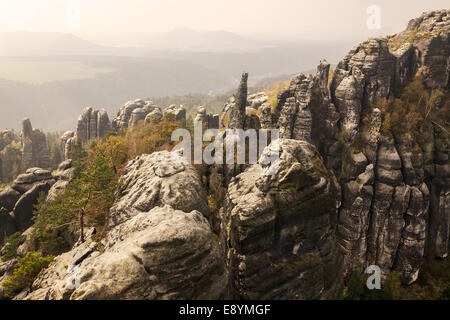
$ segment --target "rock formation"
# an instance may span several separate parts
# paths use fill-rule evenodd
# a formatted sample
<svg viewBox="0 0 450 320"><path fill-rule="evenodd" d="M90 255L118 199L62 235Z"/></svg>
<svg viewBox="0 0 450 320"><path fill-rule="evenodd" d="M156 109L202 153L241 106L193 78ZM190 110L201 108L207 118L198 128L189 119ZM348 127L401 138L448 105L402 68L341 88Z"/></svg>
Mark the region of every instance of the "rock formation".
<svg viewBox="0 0 450 320"><path fill-rule="evenodd" d="M199 121L205 124L207 129L218 129L219 127L219 115L215 114L213 115L207 112L205 108L201 106L200 105L197 109L197 113L195 118L194 121L197 122Z"/></svg>
<svg viewBox="0 0 450 320"><path fill-rule="evenodd" d="M0 192L0 244L3 244L6 237L18 231L22 232L32 225L32 219L34 207L41 192L47 193L55 181L50 172L39 168L30 168L24 173L19 175L14 181L10 187Z"/></svg>
<svg viewBox="0 0 450 320"><path fill-rule="evenodd" d="M86 242L77 244L72 251L57 257L46 270L39 275L26 299L218 299L226 297L228 282L228 275L217 236L213 235L207 218L209 213L205 194L198 176L192 167L186 163L178 153L158 152L151 155L143 155L130 162L125 169L117 202L111 210L108 235L100 244L89 238ZM71 275L66 269L67 264L78 267L82 281L80 287L71 289L66 286L68 279ZM200 211L190 210L197 207Z"/></svg>
<svg viewBox="0 0 450 320"><path fill-rule="evenodd" d="M77 139L81 139L82 143L85 144L89 141L93 139L102 138L107 132L111 131L111 124L108 117L107 113L104 109L100 110L96 110L90 107L84 109L78 120L77 127L75 135Z"/></svg>
<svg viewBox="0 0 450 320"><path fill-rule="evenodd" d="M253 166L233 179L229 186L222 217L221 234L222 242L227 244L225 255L230 273L232 284L241 299L318 299L329 294L338 284L339 264L335 238L335 230L337 223L337 192L333 174L324 167L320 156L312 145L304 141L292 140L279 140L272 143L279 143L280 153L279 167L277 173L271 176L263 176L263 166L259 164ZM271 152L271 144L264 152Z"/></svg>
<svg viewBox="0 0 450 320"><path fill-rule="evenodd" d="M25 118L22 123L22 133L21 137L22 145L22 171L29 169L27 168L37 167L46 169L50 169L51 165L49 152L47 148L46 137L42 131L38 129L33 129L31 122L28 118Z"/></svg>
<svg viewBox="0 0 450 320"><path fill-rule="evenodd" d="M163 110L164 117L165 116L171 113L174 117L175 122L176 121L180 121L181 120L186 119L186 110L182 105L178 106L174 105L170 105L170 106Z"/></svg>
<svg viewBox="0 0 450 320"><path fill-rule="evenodd" d="M70 159L70 153L73 145L80 139L82 144L85 145L90 141L94 139L102 139L106 134L112 130L112 126L107 113L104 109L100 110L97 110L90 107L86 107L78 119L76 131L66 131L60 138L60 148L65 160Z"/></svg>
<svg viewBox="0 0 450 320"><path fill-rule="evenodd" d="M0 183L9 183L14 177L14 175L19 173L21 166L21 159L22 153L19 147L19 142L16 136L13 131L9 130L0 131Z"/></svg>
<svg viewBox="0 0 450 320"><path fill-rule="evenodd" d="M61 152L64 156L65 161L66 160L70 158L70 155L72 147L75 142L75 132L71 131L66 131L60 138L60 148Z"/></svg>
<svg viewBox="0 0 450 320"><path fill-rule="evenodd" d="M256 113L263 128L280 128L280 138L307 141L316 146L327 166L339 175L342 188L342 205L339 210L339 219L336 239L344 255L344 262L347 270L363 271L368 265L375 264L381 267L384 277L392 270L399 271L405 284L416 280L424 257L427 251L439 257L447 257L449 249L450 212L448 208L450 169L448 159L448 139L442 126L435 123L431 139L425 146L419 147L418 139L412 135L392 136L382 132L381 127L386 111L378 108L376 104L384 99L392 99L418 74L422 76L423 82L429 88L449 89L450 51L449 32L450 26L449 9L427 13L409 23L407 30L395 36L370 39L354 47L343 60L339 62L328 87L330 65L322 60L315 75L300 75L293 76L289 88L278 93L278 106L273 110L262 101ZM228 127L235 123L243 124L235 98L225 105L221 118L221 126ZM439 102L436 108L449 108L447 100ZM227 119L235 111L236 120Z"/></svg>
<svg viewBox="0 0 450 320"><path fill-rule="evenodd" d="M16 298L25 299L208 299L212 298L267 299L305 299L338 298L342 292L343 279L352 271L363 272L367 266L378 265L384 279L390 271L398 271L404 284L416 282L425 255L443 258L448 256L450 221L450 176L448 123L430 122L430 126L400 134L385 124L392 112L387 105L400 96L404 87L417 81L429 89L440 89L442 97L426 107L434 111L448 111L450 66L450 9L426 13L410 22L406 31L394 36L374 38L355 46L339 63L329 80L330 65L322 59L314 75L294 75L288 88L279 92L277 105L272 107L264 93L247 96L247 74L243 73L237 94L225 104L219 123L221 128L278 128L281 136L265 149L256 165L206 165L199 169L186 163L179 152L157 152L135 158L124 168L114 204L108 215L106 236L101 240L94 241L92 229L85 242L78 242L70 251L59 256L38 277L31 287ZM0 235L29 228L29 206L39 188L51 188L50 198L70 181L70 161L61 165L57 174L58 182L46 171L31 169L17 179L10 188L0 193ZM123 105L113 123L115 130L136 125L139 121L158 122L161 116L171 112L176 120L186 116L184 111L174 106L162 111L148 101L138 100ZM272 175L263 175L268 169L265 160L276 150L279 145L278 170ZM66 284L71 275L65 267L80 269L80 287L70 289ZM209 115L200 107L195 118L210 123ZM11 271L11 266L0 265L0 278ZM211 204L215 196L222 201L216 209Z"/></svg>
<svg viewBox="0 0 450 320"><path fill-rule="evenodd" d="M70 182L72 178L73 169L72 164L72 160L68 159L60 163L54 175L56 182L53 184L48 192L47 201L51 201L60 193L64 192L67 186Z"/></svg>

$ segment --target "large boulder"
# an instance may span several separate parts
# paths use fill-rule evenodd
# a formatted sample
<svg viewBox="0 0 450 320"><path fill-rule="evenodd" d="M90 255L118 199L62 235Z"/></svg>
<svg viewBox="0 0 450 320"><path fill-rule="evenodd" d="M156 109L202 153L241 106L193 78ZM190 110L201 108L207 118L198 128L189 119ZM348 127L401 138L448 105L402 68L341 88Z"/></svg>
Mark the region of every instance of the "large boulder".
<svg viewBox="0 0 450 320"><path fill-rule="evenodd" d="M29 168L36 167L47 169L51 168L50 155L47 146L46 136L41 130L37 129L33 129L31 122L28 118L25 118L22 123L22 133L21 137L22 147L22 162L21 167L23 172Z"/></svg>
<svg viewBox="0 0 450 320"><path fill-rule="evenodd" d="M85 144L90 140L99 138L100 140L107 132L111 131L111 123L108 116L106 111L104 109L100 110L93 109L92 107L86 107L83 111L78 120L76 132L76 139L81 139L82 143Z"/></svg>

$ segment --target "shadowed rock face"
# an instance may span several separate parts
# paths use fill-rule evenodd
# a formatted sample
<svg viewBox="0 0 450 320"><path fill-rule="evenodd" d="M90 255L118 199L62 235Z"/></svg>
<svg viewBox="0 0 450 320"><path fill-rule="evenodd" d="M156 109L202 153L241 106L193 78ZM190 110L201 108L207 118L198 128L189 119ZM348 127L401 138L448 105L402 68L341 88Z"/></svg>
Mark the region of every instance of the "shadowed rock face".
<svg viewBox="0 0 450 320"><path fill-rule="evenodd" d="M26 118L22 123L22 134L21 138L22 142L22 171L26 170L33 167L38 167L46 169L50 169L50 156L47 147L45 134L41 131L37 129L33 129L30 120Z"/></svg>
<svg viewBox="0 0 450 320"><path fill-rule="evenodd" d="M446 258L449 248L450 210L449 140L436 126L423 148L417 149L418 141L414 134L398 136L384 133L381 128L386 111L374 104L384 98L392 99L419 71L426 86L448 90L449 66L449 9L425 14L411 22L405 32L395 36L370 39L354 47L338 65L328 86L330 64L322 60L315 75L295 75L287 89L279 93L277 106L272 111L263 93L247 98L247 74L244 74L236 96L228 101L220 118L220 128L279 128L281 138L266 148L257 164L230 168L225 166L213 173L221 183L224 199L220 210L209 210L205 187L212 185L212 175L200 176L178 153L160 152L140 156L129 162L123 173L115 202L110 211L107 234L100 245L89 238L85 243L77 243L71 251L57 257L50 267L39 275L30 292L24 292L19 298L34 299L186 299L233 298L256 299L304 299L337 298L342 291L342 277L352 270L362 271L369 265L379 265L383 276L396 269L406 284L416 281L425 254ZM0 211L0 227L7 228L16 224L16 216L5 212L14 209L24 194L33 193L36 187L27 185L28 177L24 176L0 195L7 207ZM142 120L146 103L138 100L122 108L115 122L119 129ZM280 148L278 171L272 176L262 175L267 168L262 160L275 150L276 142ZM81 273L81 286L75 290L67 288L67 264L79 266ZM197 118L208 119L206 111L199 108ZM160 115L164 112L154 108L144 119L154 112ZM363 121L363 112L368 112L371 116ZM354 143L359 140L364 147L357 148ZM59 173L66 178L67 167ZM448 104L435 107L448 108ZM210 166L205 172L213 172Z"/></svg>
<svg viewBox="0 0 450 320"><path fill-rule="evenodd" d="M223 109L219 119L219 124L220 128L241 129L260 129L260 123L259 118L251 113L249 109L255 112L256 105L262 106L260 105L258 100L262 97L251 97L251 100L247 97L248 87L247 88L248 73L243 73L241 79L236 95L228 100Z"/></svg>
<svg viewBox="0 0 450 320"><path fill-rule="evenodd" d="M3 244L6 237L18 231L22 232L32 225L32 219L34 207L41 192L47 193L55 181L50 172L39 168L30 168L24 173L19 175L9 188L0 192L0 244Z"/></svg>

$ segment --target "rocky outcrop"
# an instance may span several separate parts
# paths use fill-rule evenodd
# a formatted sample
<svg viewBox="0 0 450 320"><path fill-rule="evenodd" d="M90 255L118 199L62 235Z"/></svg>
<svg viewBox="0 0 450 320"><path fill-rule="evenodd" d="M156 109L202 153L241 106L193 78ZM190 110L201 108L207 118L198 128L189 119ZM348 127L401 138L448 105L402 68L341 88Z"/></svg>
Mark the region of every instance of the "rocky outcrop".
<svg viewBox="0 0 450 320"><path fill-rule="evenodd" d="M230 271L231 282L239 297L246 299L317 299L330 294L338 283L339 265L334 234L337 220L337 191L333 176L324 166L320 156L312 145L304 141L292 140L277 140L264 151L263 157L269 153L274 144L279 142L280 154L279 167L276 175L263 176L264 166L257 164L236 177L230 183L222 216L221 237L226 246L227 265Z"/></svg>
<svg viewBox="0 0 450 320"><path fill-rule="evenodd" d="M181 120L186 119L186 110L182 105L178 106L174 105L172 105L163 110L163 115L166 116L171 113L174 117L175 122L176 121L180 121Z"/></svg>
<svg viewBox="0 0 450 320"><path fill-rule="evenodd" d="M123 172L118 192L120 198L110 210L109 220L109 225L115 225L132 217L142 211L148 211L155 206L160 206L169 205L174 209L189 212L196 210L200 211L204 216L208 218L210 214L205 191L197 173L192 166L188 165L179 154L164 151L151 154L152 155L142 155L129 162Z"/></svg>
<svg viewBox="0 0 450 320"><path fill-rule="evenodd" d="M329 80L329 64L322 60L315 75L297 75L293 77L288 88L279 93L277 107L272 109L264 99L253 104L257 111L248 113L258 116L262 128L279 128L281 138L311 142L321 154L327 167L335 171L342 188L342 196L337 229L337 242L343 254L346 270L364 270L368 265L375 264L381 267L384 278L392 270L399 271L404 283L409 284L416 280L425 254L447 257L449 249L450 212L448 208L449 191L448 126L434 123L425 144L422 137L416 137L412 132L404 135L394 135L382 131L382 124L387 112L386 107L416 75L420 75L426 87L431 89L440 88L444 93L444 99L437 102L434 110L448 109L448 82L450 70L449 47L450 10L441 10L427 13L409 23L407 30L395 36L372 38L354 47L339 63ZM230 99L224 108L221 118L221 126L228 127L240 119L239 113L233 114L232 110L239 110L235 99ZM237 114L238 120L228 119ZM385 105L378 106L386 98Z"/></svg>
<svg viewBox="0 0 450 320"><path fill-rule="evenodd" d="M70 159L71 155L72 146L76 144L78 138L84 146L90 141L94 139L102 139L106 134L112 130L112 126L107 113L104 109L100 110L97 110L90 107L86 107L78 119L76 131L66 131L60 138L60 148L61 152L64 156L64 160Z"/></svg>
<svg viewBox="0 0 450 320"><path fill-rule="evenodd" d="M240 84L237 93L235 97L235 105L230 116L230 126L228 127L235 129L240 128L244 128L246 112L247 102L247 87L248 73L243 73L242 75Z"/></svg>
<svg viewBox="0 0 450 320"><path fill-rule="evenodd" d="M450 54L448 9L425 14L421 17L410 22L406 31L395 36L371 39L355 47L337 66L330 87L331 97L340 114L339 129L348 136L338 170L342 172L343 188L343 204L339 212L338 242L344 253L347 268L361 271L367 266L373 264L380 266L384 278L391 270L399 271L404 283L409 284L417 279L425 253L445 258L448 254L449 223L448 194L449 187L448 136L441 134L442 130L438 125L433 130L430 140L420 146L414 132L403 135L393 135L380 130L385 110L378 109L375 104L385 98L390 99L412 80L417 71L426 86L443 90L448 89L448 58ZM358 139L363 152L355 155L355 146ZM442 102L437 108L448 108L448 102ZM366 121L361 120L363 111L368 116ZM429 73L430 68L436 72Z"/></svg>
<svg viewBox="0 0 450 320"><path fill-rule="evenodd" d="M159 123L163 117L172 114L174 122L186 119L186 109L182 106L172 105L163 110L154 104L151 100L146 100L138 99L133 101L129 101L119 108L119 110L112 122L113 129L116 131L122 129L136 126L140 121L154 124Z"/></svg>
<svg viewBox="0 0 450 320"><path fill-rule="evenodd" d="M111 124L108 115L104 109L100 110L96 110L90 107L86 107L83 111L78 120L77 127L75 135L77 139L81 139L82 143L85 144L90 140L99 138L100 140L107 132L111 131Z"/></svg>
<svg viewBox="0 0 450 320"><path fill-rule="evenodd" d="M228 285L228 274L217 237L212 232L207 218L209 214L205 194L197 174L183 159L178 153L158 152L151 155L143 155L130 162L125 169L116 203L111 210L108 233L100 243L93 241L89 234L85 243L78 243L71 251L57 257L45 271L41 273L33 285L30 293L25 293L25 299L218 299L226 297ZM67 266L79 270L80 287L66 285L73 274L68 271ZM196 208L202 211L190 210Z"/></svg>
<svg viewBox="0 0 450 320"><path fill-rule="evenodd" d="M11 259L13 260L3 261L0 260L0 301L6 299L6 295L7 291L5 289L1 284L1 283L9 278L13 275L14 271L18 266L18 262L17 259Z"/></svg>
<svg viewBox="0 0 450 320"><path fill-rule="evenodd" d="M72 178L73 169L72 164L72 160L70 159L61 163L58 167L55 173L54 177L57 181L53 184L48 192L47 199L45 200L50 201L54 200L56 196L64 191L70 182Z"/></svg>
<svg viewBox="0 0 450 320"><path fill-rule="evenodd" d="M200 105L197 109L197 113L194 122L199 122L199 121L205 124L207 129L218 129L219 127L219 115L215 114L213 115L207 112L205 108L201 106Z"/></svg>
<svg viewBox="0 0 450 320"><path fill-rule="evenodd" d="M449 9L425 14L411 22L405 32L395 36L374 38L355 46L338 65L329 80L330 65L322 59L314 75L294 75L288 88L279 92L277 105L272 106L264 93L247 96L247 73L243 74L237 94L226 103L220 118L220 127L238 129L279 128L281 138L271 142L255 165L207 165L195 168L185 162L180 153L163 151L137 157L125 167L107 222L107 232L102 240L94 240L92 231L70 251L59 256L40 274L30 290L21 294L18 298L35 299L206 299L215 298L266 299L315 299L340 297L343 278L353 271L363 272L368 265L380 266L383 279L393 270L398 271L404 284L410 284L417 280L425 254L441 258L448 257L450 221L450 177L448 124L430 123L419 130L400 134L388 127L385 121L390 112L389 105L418 74L427 88L440 88L443 98L426 107L434 111L448 110L449 48ZM33 169L0 194L0 229L6 233L26 228L29 217L25 210L41 188L50 188L55 179L38 169ZM176 121L186 116L184 111L174 105L163 111L147 101L137 100L124 105L113 122L116 130L137 125L141 121L156 123L170 112ZM70 162L61 165L57 173L57 181L50 190L49 199L62 190L70 179ZM272 172L265 160L279 149L279 155ZM200 106L196 118L210 124L210 115ZM66 286L73 278L72 270L79 274L80 286Z"/></svg>
<svg viewBox="0 0 450 320"><path fill-rule="evenodd" d="M64 155L64 159L67 160L69 159L73 144L75 144L76 143L75 132L71 131L66 131L60 138L60 149L62 154Z"/></svg>
<svg viewBox="0 0 450 320"><path fill-rule="evenodd" d="M24 173L19 175L9 188L0 192L0 244L3 243L6 237L18 231L23 232L32 225L32 219L34 207L41 192L47 193L55 181L50 172L39 168L30 168Z"/></svg>
<svg viewBox="0 0 450 320"><path fill-rule="evenodd" d="M14 177L14 175L19 173L21 166L21 161L22 153L19 147L19 141L16 136L14 132L10 130L4 130L0 132L0 183L8 183L12 181Z"/></svg>
<svg viewBox="0 0 450 320"><path fill-rule="evenodd" d="M22 123L22 133L21 137L22 145L22 163L21 167L23 172L29 168L36 167L47 169L50 169L51 165L49 152L47 148L46 138L45 134L41 131L37 129L33 129L31 122L28 118L25 118Z"/></svg>
<svg viewBox="0 0 450 320"><path fill-rule="evenodd" d="M157 108L152 101L147 100L145 101L141 99L135 99L137 100L127 102L122 106L120 107L118 112L116 116L112 122L113 129L117 131L123 128L128 128L133 117L133 124L136 124L138 120L137 120L143 112L145 114L142 120L145 119L146 115L153 111ZM134 117L132 115L136 109L140 109Z"/></svg>

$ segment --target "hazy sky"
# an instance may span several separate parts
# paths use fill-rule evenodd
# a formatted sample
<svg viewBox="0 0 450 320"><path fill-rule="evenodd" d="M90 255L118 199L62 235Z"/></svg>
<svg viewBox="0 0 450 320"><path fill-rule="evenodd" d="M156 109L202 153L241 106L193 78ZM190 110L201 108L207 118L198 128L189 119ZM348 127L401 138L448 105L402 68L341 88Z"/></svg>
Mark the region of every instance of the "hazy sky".
<svg viewBox="0 0 450 320"><path fill-rule="evenodd" d="M333 37L353 37L366 36L372 33L393 33L403 29L408 20L427 10L445 8L449 0L338 0L315 0L311 1L291 0L84 0L0 0L0 32L18 30L90 33L143 32L155 32L168 31L176 27L185 27L200 30L224 30L248 34L253 33L294 35L300 37L314 36ZM381 10L381 30L370 31L365 24L368 17L367 8L371 5L377 5Z"/></svg>

